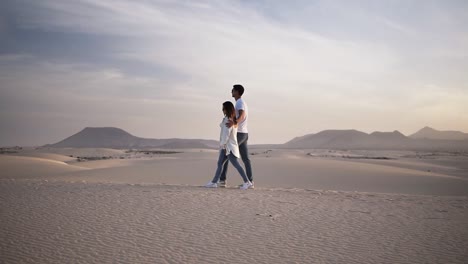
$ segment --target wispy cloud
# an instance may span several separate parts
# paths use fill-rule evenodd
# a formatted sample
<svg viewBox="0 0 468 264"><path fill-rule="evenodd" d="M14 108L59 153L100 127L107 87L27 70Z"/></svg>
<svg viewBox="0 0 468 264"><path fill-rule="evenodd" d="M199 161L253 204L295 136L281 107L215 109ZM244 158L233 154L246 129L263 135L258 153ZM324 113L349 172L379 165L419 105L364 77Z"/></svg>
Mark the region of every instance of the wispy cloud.
<svg viewBox="0 0 468 264"><path fill-rule="evenodd" d="M62 112L66 116L81 116L75 127L91 123L98 125L104 119L119 127L119 119L141 135L157 137L177 136L188 137L181 132L187 123L203 127L190 136L215 138L217 132L207 127L219 116L219 104L228 98L231 85L240 82L247 87L246 95L252 112L252 129L263 136L256 139L258 143L285 141L299 134L330 128L354 128L368 130L402 129L410 132L426 124L419 122L378 122L379 116L396 120L405 113L407 119L420 120L423 112L433 114L443 108L446 116L466 110L457 98L466 98L468 80L463 71L468 67L467 22L460 10L466 10L466 5L458 6L434 2L423 5L418 1L361 1L357 2L339 1L257 2L231 1L172 1L86 0L68 1L48 0L40 1L18 0L7 5L16 20L5 19L2 26L13 40L11 45L0 45L0 77L3 108L12 114L23 111L47 113ZM268 131L273 119L287 120L281 131ZM155 132L150 134L147 124L154 115L168 117L150 126ZM186 112L205 117L202 124L194 123ZM427 82L445 91L444 95L426 88ZM157 132L160 126L167 127L167 134ZM416 99L420 93L425 93L423 102ZM450 129L468 129L459 125ZM26 45L34 39L38 44ZM456 98L447 94L459 94Z"/></svg>
<svg viewBox="0 0 468 264"><path fill-rule="evenodd" d="M22 61L33 58L35 57L30 54L0 54L0 63L6 63Z"/></svg>
<svg viewBox="0 0 468 264"><path fill-rule="evenodd" d="M126 36L125 44L128 48L119 46L122 50L121 58L142 60L162 64L191 73L198 70L198 74L206 73L212 78L212 72L244 72L243 67L256 68L255 76L267 67L265 74L271 75L271 68L293 67L294 71L284 71L283 74L293 74L291 78L298 78L294 73L302 74L306 71L317 70L332 72L336 69L370 72L383 67L393 59L391 51L368 42L336 41L308 31L278 24L235 2L222 2L215 4L206 3L202 6L190 4L167 4L167 2L137 3L126 1L75 1L71 2L55 1L46 1L41 5L43 16L32 16L26 24L33 24L46 30L58 30L110 35L114 34ZM54 16L47 15L50 13L59 14Z"/></svg>

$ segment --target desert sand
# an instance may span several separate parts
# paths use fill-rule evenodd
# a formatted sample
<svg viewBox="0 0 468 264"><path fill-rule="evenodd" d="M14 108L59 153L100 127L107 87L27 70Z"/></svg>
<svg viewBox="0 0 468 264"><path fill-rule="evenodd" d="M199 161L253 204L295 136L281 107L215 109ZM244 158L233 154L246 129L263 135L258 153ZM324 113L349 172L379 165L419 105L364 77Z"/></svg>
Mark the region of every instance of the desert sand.
<svg viewBox="0 0 468 264"><path fill-rule="evenodd" d="M218 151L201 149L182 150L171 153L155 150L146 152L108 149L23 149L17 153L0 154L0 263L466 263L468 257L468 156L464 153L426 153L406 151L355 151L251 149L255 184L255 189L242 191L235 187L242 181L231 166L228 176L228 188L208 189L201 187L213 177Z"/></svg>

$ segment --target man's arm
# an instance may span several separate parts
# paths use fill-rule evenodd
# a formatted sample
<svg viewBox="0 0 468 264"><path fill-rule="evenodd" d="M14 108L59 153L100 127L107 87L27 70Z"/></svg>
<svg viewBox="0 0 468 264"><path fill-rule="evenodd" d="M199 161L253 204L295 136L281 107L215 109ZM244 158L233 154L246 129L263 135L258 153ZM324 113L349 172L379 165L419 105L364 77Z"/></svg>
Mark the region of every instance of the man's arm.
<svg viewBox="0 0 468 264"><path fill-rule="evenodd" d="M244 121L246 117L245 116L245 111L241 109L240 111L239 109L239 118L237 118L237 123L240 123Z"/></svg>

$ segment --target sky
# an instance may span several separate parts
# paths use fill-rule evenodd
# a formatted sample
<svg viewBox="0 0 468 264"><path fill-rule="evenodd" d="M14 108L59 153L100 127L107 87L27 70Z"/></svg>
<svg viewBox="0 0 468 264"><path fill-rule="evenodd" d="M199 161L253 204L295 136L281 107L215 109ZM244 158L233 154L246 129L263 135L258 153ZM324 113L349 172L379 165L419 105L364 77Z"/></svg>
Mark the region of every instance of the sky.
<svg viewBox="0 0 468 264"><path fill-rule="evenodd" d="M463 0L367 0L239 1L99 0L1 0L0 8L0 146L35 146L57 142L87 127L118 127L138 137L153 138L185 138L218 139L222 102L233 99L230 92L234 83L245 86L244 99L249 108L249 144L284 143L296 137L329 129L354 129L365 132L397 130L408 136L427 125L439 130L468 131L468 2Z"/></svg>

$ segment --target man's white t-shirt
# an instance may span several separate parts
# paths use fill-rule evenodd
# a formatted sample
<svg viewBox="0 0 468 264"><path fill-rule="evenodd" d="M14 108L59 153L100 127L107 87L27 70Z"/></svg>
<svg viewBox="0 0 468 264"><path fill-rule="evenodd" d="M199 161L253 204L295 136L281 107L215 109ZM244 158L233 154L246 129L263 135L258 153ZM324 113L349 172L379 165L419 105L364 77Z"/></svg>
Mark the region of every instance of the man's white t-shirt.
<svg viewBox="0 0 468 264"><path fill-rule="evenodd" d="M242 98L239 98L236 102L235 106L236 114L236 118L239 118L239 110L243 110L245 114L245 120L240 123L238 123L238 133L248 133L248 109L247 105Z"/></svg>

